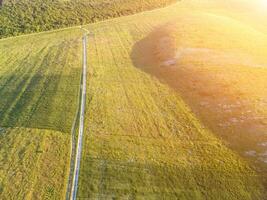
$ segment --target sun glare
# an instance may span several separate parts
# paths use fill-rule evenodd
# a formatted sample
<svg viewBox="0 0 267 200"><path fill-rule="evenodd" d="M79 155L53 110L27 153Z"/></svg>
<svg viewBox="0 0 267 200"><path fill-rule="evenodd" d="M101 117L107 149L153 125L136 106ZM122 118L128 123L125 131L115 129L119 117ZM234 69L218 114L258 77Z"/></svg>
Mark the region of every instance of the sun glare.
<svg viewBox="0 0 267 200"><path fill-rule="evenodd" d="M255 1L251 1L251 6L255 8L258 12L262 14L266 14L267 8L267 0L257 0Z"/></svg>
<svg viewBox="0 0 267 200"><path fill-rule="evenodd" d="M260 5L266 8L267 6L267 0L260 0Z"/></svg>

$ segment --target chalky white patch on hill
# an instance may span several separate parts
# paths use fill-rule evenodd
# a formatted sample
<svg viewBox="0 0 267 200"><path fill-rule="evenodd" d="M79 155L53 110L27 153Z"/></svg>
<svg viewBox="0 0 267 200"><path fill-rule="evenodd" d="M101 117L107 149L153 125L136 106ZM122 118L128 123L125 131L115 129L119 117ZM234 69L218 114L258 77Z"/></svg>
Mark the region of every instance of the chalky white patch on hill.
<svg viewBox="0 0 267 200"><path fill-rule="evenodd" d="M176 51L176 53L174 57L168 59L163 61L160 65L166 67L173 66L180 63L178 62L183 59L191 58L194 60L198 60L199 62L206 63L206 62L213 63L216 67L216 65L240 65L245 67L262 68L267 68L267 64L263 63L260 63L256 61L248 55L232 53L233 52L222 52L211 49L205 48L183 47L179 47ZM220 63L218 64L218 60L220 60ZM163 50L167 47L165 47L161 50Z"/></svg>

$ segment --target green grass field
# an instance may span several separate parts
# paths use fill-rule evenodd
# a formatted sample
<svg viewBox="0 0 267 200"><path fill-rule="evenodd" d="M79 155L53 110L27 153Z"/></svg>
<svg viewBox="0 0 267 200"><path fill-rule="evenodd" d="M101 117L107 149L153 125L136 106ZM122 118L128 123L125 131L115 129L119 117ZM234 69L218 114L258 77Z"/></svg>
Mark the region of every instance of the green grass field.
<svg viewBox="0 0 267 200"><path fill-rule="evenodd" d="M267 32L256 30L243 21L238 21L227 16L212 14L208 12L197 12L193 13L177 15L176 19L156 29L146 37L136 44L132 53L135 66L154 76L180 93L183 98L190 106L205 125L226 142L229 143L229 146L241 155L246 157L252 161L261 175L267 185L266 174L267 176L266 165L267 160L265 143L267 138L265 133L267 129L267 105L266 98L267 72L266 68L267 64Z"/></svg>
<svg viewBox="0 0 267 200"><path fill-rule="evenodd" d="M151 49L141 47L135 50L136 43L149 36L151 32L160 31L159 27L174 21L180 22L179 27L185 27L192 19L188 17L188 11L192 15L192 10L186 9L187 3L179 4L157 11L137 15L133 17L126 17L85 27L95 33L89 42L89 61L88 88L88 95L87 125L79 187L79 198L98 199L264 199L263 188L257 174L249 167L248 163L226 147L225 143L218 139L201 124L176 92L169 88L165 81L162 85L158 79L139 70L134 64L141 59L145 59L149 53L158 54ZM195 26L186 33L182 33L184 38L190 37L185 34L197 35ZM196 19L203 23L207 18L196 15ZM155 45L159 44L160 39L150 42ZM179 16L183 16L185 20L180 20ZM215 17L214 23L219 22ZM196 9L196 13L200 12ZM142 63L146 67L146 63Z"/></svg>
<svg viewBox="0 0 267 200"><path fill-rule="evenodd" d="M71 128L77 107L77 99L80 81L81 65L81 53L82 49L81 42L81 32L78 28L70 31L58 32L8 39L0 41L0 127L1 131L0 136L1 149L0 158L1 167L0 174L0 193L1 199L64 199L66 190L69 171L70 150L71 142Z"/></svg>
<svg viewBox="0 0 267 200"><path fill-rule="evenodd" d="M264 173L259 173L251 159L244 155L216 130L209 126L214 115L220 112L205 110L210 117L205 122L197 110L199 104L189 101L190 97L199 103L199 96L190 95L191 80L198 76L200 93L206 95L203 84L210 90L210 86L204 80L218 71L224 75L231 84L241 66L231 65L234 56L239 55L238 64L245 55L255 56L256 64L265 65L265 45L266 29L250 17L243 15L247 8L233 6L229 10L229 5L223 1L213 3L209 0L198 1L190 0L180 2L165 8L83 26L94 34L88 37L88 48L87 101L84 140L78 191L78 199L156 199L263 200L267 194L264 184ZM64 199L68 180L70 157L71 129L77 107L77 97L79 88L82 58L82 30L78 27L63 30L0 40L0 196L4 199ZM231 56L221 62L215 58L222 55L211 54L212 59L208 62L200 61L201 55L186 57L182 66L186 69L182 75L175 71L161 73L161 64L179 48L202 48L205 55L205 48L217 48L224 53L228 52L227 39L217 36L226 26L227 37L233 39ZM241 71L242 78L236 85L249 95L264 98L264 92L259 92L265 82L265 69L247 68ZM245 80L252 78L259 90L245 90ZM256 42L249 40L240 47L240 39L259 38ZM179 83L182 79L184 84L174 87L170 82ZM263 112L266 107L253 103ZM181 67L176 62L171 67ZM196 76L189 76L191 70ZM165 38L161 46L161 38ZM232 69L232 74L226 73ZM211 69L209 65L215 66Z"/></svg>
<svg viewBox="0 0 267 200"><path fill-rule="evenodd" d="M43 35L39 37L35 36L1 41L0 47L1 54L0 64L1 68L0 85L0 95L6 98L1 99L0 106L1 113L0 118L0 126L9 127L28 127L50 129L66 132L71 129L73 118L73 112L76 108L77 93L79 88L81 53L80 35L81 31L77 28L77 32L53 33Z"/></svg>
<svg viewBox="0 0 267 200"><path fill-rule="evenodd" d="M69 166L68 167L69 159L69 137L67 134L60 132L48 130L21 128L13 128L1 129L0 132L0 143L1 147L0 152L0 161L1 165L0 174L0 189L1 199L64 199L66 190L66 185Z"/></svg>

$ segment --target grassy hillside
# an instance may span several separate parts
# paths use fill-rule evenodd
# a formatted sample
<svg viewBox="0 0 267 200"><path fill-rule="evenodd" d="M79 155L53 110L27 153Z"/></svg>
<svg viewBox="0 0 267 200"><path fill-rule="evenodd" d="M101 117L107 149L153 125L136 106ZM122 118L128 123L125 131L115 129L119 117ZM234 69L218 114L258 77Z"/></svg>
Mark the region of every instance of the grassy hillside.
<svg viewBox="0 0 267 200"><path fill-rule="evenodd" d="M168 84L162 83L157 79L136 68L135 63L146 58L150 53L156 56L158 52L140 45L139 49L135 48L136 43L149 36L152 31L157 32L159 27L174 21L180 22L179 27L193 27L188 33L198 38L198 28L190 23L192 19L188 17L192 10L185 2L162 10L118 19L103 23L87 26L86 28L94 32L94 36L89 41L88 57L90 58L88 80L88 100L86 126L87 124L79 186L79 199L97 199L226 199L264 199L264 190L258 176L245 161L232 151L227 148L224 143L205 128L183 101L180 97L181 93L176 92L169 88ZM209 27L209 22L203 17L198 20ZM160 40L152 40L151 45L160 45ZM180 21L179 15L184 17L184 21ZM141 63L144 69L148 63ZM185 32L182 39L188 38ZM152 68L157 67L150 63Z"/></svg>
<svg viewBox="0 0 267 200"><path fill-rule="evenodd" d="M240 155L252 160L254 165L260 173L267 186L267 181L266 177L267 173L266 164L267 160L266 153L266 145L267 137L265 133L267 129L267 92L266 88L267 82L267 39L266 32L262 32L241 21L235 20L226 16L222 16L203 12L177 15L176 19L156 29L144 39L140 41L136 44L132 54L136 66L153 75L179 92L184 99L193 109L198 116L211 130L228 143L230 147L237 151ZM254 21L255 24L259 23Z"/></svg>
<svg viewBox="0 0 267 200"><path fill-rule="evenodd" d="M112 18L124 15L128 15L143 11L165 6L176 1L176 0L118 0L114 1L104 0L82 0L74 1L52 0L4 0L4 4L0 9L0 38L5 37L18 35L24 33L29 33L49 30L95 22L101 20Z"/></svg>
<svg viewBox="0 0 267 200"><path fill-rule="evenodd" d="M0 99L0 127L27 127L49 129L65 132L69 132L71 128L73 118L73 114L76 109L76 103L79 86L80 75L81 71L81 32L78 28L76 32L54 33L46 34L41 36L27 37L22 38L5 40L0 43L0 96L5 97Z"/></svg>
<svg viewBox="0 0 267 200"><path fill-rule="evenodd" d="M0 143L1 147L0 152L0 161L1 165L0 174L0 195L2 200L9 199L64 199L66 188L66 180L69 167L68 165L69 161L69 135L58 132L47 130L20 128L8 128L6 129L0 128Z"/></svg>
<svg viewBox="0 0 267 200"><path fill-rule="evenodd" d="M187 97L192 92L190 70L198 79L198 92L209 98L211 85L202 80L208 79L214 81L215 72L223 73L223 78L233 81L241 68L242 79L233 87L228 86L226 90L235 91L235 87L249 87L246 82L250 77L260 89L244 95L256 94L264 98L264 70L260 66L265 64L265 34L253 29L262 27L244 17L243 10L235 7L230 9L224 1L202 0L204 1L187 0L171 6L167 8L89 25L85 27L95 35L88 37L88 75L86 125L78 192L78 198L83 199L202 199L260 200L264 199L266 190L262 181L263 174L256 173L254 165L246 160L230 145L218 136L219 132L208 125L211 123L217 125L217 121L205 121ZM76 110L82 59L81 39L82 31L78 28L0 40L0 165L0 196L6 199L64 199L67 183L69 163L70 131ZM181 49L181 45L191 52L185 60L188 66L187 73L181 75L174 70L169 79L175 81L184 80L183 90L170 84L162 72L160 78L156 73L162 69L169 73L169 67L180 67L176 61L171 61L171 66L162 66L165 62L170 60L169 56ZM211 60L202 60L208 48L217 47L215 52L209 53ZM255 105L262 113L266 107L255 101ZM204 105L199 97L192 95L195 101ZM252 62L255 68L240 66ZM238 45L243 37L247 39L242 46ZM227 35L228 41L220 34L223 30ZM200 56L193 48L202 48ZM206 114L212 117L212 111L205 109ZM203 84L207 84L208 91L202 90ZM217 51L228 52L225 57ZM153 58L154 63L142 58ZM235 20L244 20L245 25ZM238 55L238 61L232 59ZM264 148L264 143L257 147ZM227 42L232 45L228 49ZM252 22L256 27L251 27ZM234 74L229 74L230 69ZM263 165L262 159L259 165Z"/></svg>
<svg viewBox="0 0 267 200"><path fill-rule="evenodd" d="M39 35L22 37L11 39L0 40L0 159L0 193L1 199L64 199L66 190L68 176L69 172L71 128L77 107L77 98L80 80L81 66L81 33L80 29L75 29L70 31L49 33Z"/></svg>

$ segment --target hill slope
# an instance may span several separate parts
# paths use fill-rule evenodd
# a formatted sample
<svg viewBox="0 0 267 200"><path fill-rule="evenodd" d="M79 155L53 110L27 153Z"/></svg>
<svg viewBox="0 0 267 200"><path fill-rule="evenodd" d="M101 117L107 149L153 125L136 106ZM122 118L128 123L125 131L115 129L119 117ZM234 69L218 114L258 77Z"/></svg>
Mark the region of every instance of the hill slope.
<svg viewBox="0 0 267 200"><path fill-rule="evenodd" d="M144 55L142 42L158 31L174 24L174 20L180 21L186 28L186 21L181 21L181 16L187 17L193 12L204 11L199 8L192 8L186 1L166 8L85 26L95 34L88 39L88 80L86 124L78 194L80 198L99 199L217 199L263 200L265 191L259 175L247 161L231 149L202 123L192 111L182 93L161 80L143 71L135 65ZM78 28L0 40L0 96L1 109L0 120L1 163L4 167L0 174L0 195L7 198L26 199L36 198L63 199L67 184L69 159L67 146L70 140L70 130L76 110L81 66L81 40L82 32ZM137 58L132 55L138 42L140 42ZM12 177L20 180L21 187L15 187ZM37 162L38 170L34 172L33 161ZM170 31L175 39L178 31ZM45 172L47 163L51 173ZM206 4L202 2L194 5L202 6ZM218 0L217 7L223 8ZM204 25L205 19L199 18ZM14 155L11 160L8 155ZM222 13L216 9L212 11Z"/></svg>
<svg viewBox="0 0 267 200"><path fill-rule="evenodd" d="M67 177L69 166L69 139L68 135L63 133L49 130L32 129L22 128L5 128L7 129L0 128L0 143L1 147L0 152L0 161L1 165L0 176L0 191L1 199L65 199Z"/></svg>
<svg viewBox="0 0 267 200"><path fill-rule="evenodd" d="M267 92L266 88L267 82L267 35L263 32L259 31L248 24L223 15L217 15L205 12L192 12L190 13L177 15L175 19L157 28L145 38L138 42L135 46L132 53L132 57L136 66L154 76L180 93L183 98L191 107L204 124L220 137L224 139L229 145L233 149L241 155L252 161L254 166L260 173L262 178L267 186L266 152L267 150L265 144L267 140L266 132L267 128Z"/></svg>
<svg viewBox="0 0 267 200"><path fill-rule="evenodd" d="M160 10L149 12L130 17L125 17L107 22L91 25L86 27L95 34L89 41L88 52L90 71L88 75L88 91L87 132L85 139L79 187L79 198L93 199L97 198L110 199L114 198L155 199L263 199L263 188L257 174L249 167L248 163L224 145L222 141L205 128L183 101L180 97L181 94L174 91L166 84L139 70L133 65L137 60L146 58L147 54L158 55L154 50L140 46L138 57L133 57L132 53L135 44L150 34L153 30L157 33L158 27L168 24L173 21L181 21L177 16L183 16L185 20L177 27L191 27L189 15L193 11L183 3ZM192 27L192 35L197 37L197 27ZM206 24L206 18L200 18L201 23ZM159 40L153 40L153 45L159 44ZM149 67L154 68L153 64Z"/></svg>
<svg viewBox="0 0 267 200"><path fill-rule="evenodd" d="M70 31L58 32L0 40L0 151L0 193L1 199L65 199L65 196L70 163L71 129L77 107L77 99L79 87L81 70L81 53L82 47L80 42L81 32L78 28Z"/></svg>

